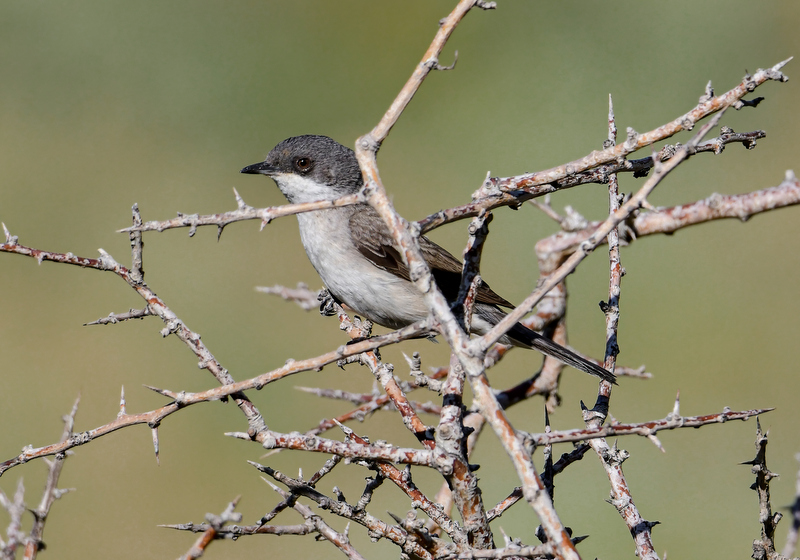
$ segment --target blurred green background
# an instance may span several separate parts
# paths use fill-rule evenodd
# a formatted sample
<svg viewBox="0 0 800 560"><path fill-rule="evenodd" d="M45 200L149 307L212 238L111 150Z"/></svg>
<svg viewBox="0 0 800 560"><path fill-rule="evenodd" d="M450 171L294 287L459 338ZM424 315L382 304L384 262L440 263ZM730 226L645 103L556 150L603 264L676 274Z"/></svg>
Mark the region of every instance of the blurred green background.
<svg viewBox="0 0 800 560"><path fill-rule="evenodd" d="M146 220L234 209L233 186L253 206L279 205L284 201L271 181L237 174L287 136L318 132L348 144L373 127L407 78L455 1L121 2L6 0L0 8L0 218L24 245L93 257L100 246L124 263L130 258L128 237L114 232L130 223L130 206L137 201ZM620 129L650 130L692 108L710 79L719 93L738 83L743 74L799 54L800 3L792 2L503 2L496 11L471 13L454 34L441 60L448 65L459 50L456 71L431 74L380 152L381 173L398 209L411 220L466 201L487 173L508 175L555 166L600 147L606 135L607 95L613 94ZM665 237L646 238L625 249L619 362L655 373L651 381L623 380L613 396L612 413L623 422L665 417L680 389L683 414L696 415L732 408L778 407L761 421L770 432L769 465L783 476L772 485L775 508L792 502L799 447L797 365L800 207L736 222L713 223ZM160 338L158 319L84 328L81 323L143 305L135 293L113 275L0 254L1 460L59 438L62 416L80 393L79 431L111 421L124 384L130 412L149 410L166 402L141 384L186 391L213 387L215 382L177 338ZM161 427L161 466L156 466L147 429L127 429L78 449L65 468L60 486L78 489L55 504L45 534L45 558L175 557L186 551L195 537L157 528L156 524L199 521L240 493L244 523L252 523L279 500L244 460L259 460L261 448L222 435L246 427L236 407L212 402L173 416ZM257 222L230 225L218 243L213 229L145 234L146 281L203 340L236 379L250 378L294 358L310 357L345 341L334 322L253 290L256 285L321 285L300 247L294 218L278 220L259 234ZM760 531L750 468L738 464L752 458L755 421L661 434L666 454L640 438L620 441L633 454L624 467L637 504L645 518L663 522L653 532L657 550L675 557L747 557ZM698 157L681 167L656 192L650 202L666 206L699 200L714 192L741 193L778 184L798 160L798 88L769 82L755 93L768 98L755 110L728 113L722 122L738 131L765 129L768 135L751 153L734 144L719 156ZM607 499L608 486L597 460L589 456L557 479L556 507L576 533L592 535L579 549L585 558L633 556L630 536ZM499 293L518 302L537 281L534 241L555 231L554 224L531 207L497 210L484 258L483 275ZM367 371L354 366L296 376L251 396L276 430L305 430L349 408L295 391L295 384L369 391L373 380ZM571 345L600 356L605 328L597 303L607 294L606 252L600 249L569 280ZM208 558L342 556L331 545L306 538L265 536L212 545ZM516 479L493 435L486 433L476 453L488 507L506 495ZM581 426L579 400L594 401L595 382L571 370L563 376L563 405L552 418L555 429ZM605 186L588 186L553 197L554 208L570 204L592 220L606 213ZM382 413L355 427L367 436L414 445L396 415ZM45 467L36 461L7 473L0 484L8 494L24 476L29 506L38 503ZM492 373L494 384L504 388L534 371L540 359L518 351ZM536 518L522 503L493 525L511 535L532 543ZM320 487L327 493L337 483L351 500L359 496L367 470L340 466ZM284 452L267 461L292 475L317 469L324 458ZM539 431L544 419L538 399L510 412L517 427ZM377 495L373 513L406 513L408 501L386 484ZM419 341L402 345L404 352L422 351L425 367L446 364L445 346ZM390 544L371 545L361 528L353 526L350 538L368 558L398 554ZM433 233L434 238L459 254L465 241L466 221ZM432 494L440 483L436 476L417 469L414 481ZM406 375L399 349L383 352ZM300 517L288 511L277 522L300 523ZM641 182L624 177L623 190L634 191ZM784 69L794 81L799 73L794 61ZM781 547L789 522L778 531Z"/></svg>

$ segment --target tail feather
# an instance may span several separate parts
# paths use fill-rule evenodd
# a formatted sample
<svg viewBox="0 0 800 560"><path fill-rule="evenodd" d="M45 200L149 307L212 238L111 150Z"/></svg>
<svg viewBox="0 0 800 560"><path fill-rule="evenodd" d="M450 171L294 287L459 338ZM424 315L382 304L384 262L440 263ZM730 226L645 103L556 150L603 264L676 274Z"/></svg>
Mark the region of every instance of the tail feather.
<svg viewBox="0 0 800 560"><path fill-rule="evenodd" d="M544 354L552 357L574 368L616 385L616 376L599 365L586 359L572 351L558 344L521 324L517 323L499 342L535 349ZM473 331L481 334L490 327L498 323L505 315L497 306L482 304L475 305L473 320ZM481 319L489 325L478 325Z"/></svg>
<svg viewBox="0 0 800 560"><path fill-rule="evenodd" d="M574 368L589 374L600 378L613 384L616 384L616 376L599 365L584 358L578 355L574 352L560 345L532 330L528 329L522 325L518 324L508 333L512 341L516 341L522 343L547 355L553 357Z"/></svg>

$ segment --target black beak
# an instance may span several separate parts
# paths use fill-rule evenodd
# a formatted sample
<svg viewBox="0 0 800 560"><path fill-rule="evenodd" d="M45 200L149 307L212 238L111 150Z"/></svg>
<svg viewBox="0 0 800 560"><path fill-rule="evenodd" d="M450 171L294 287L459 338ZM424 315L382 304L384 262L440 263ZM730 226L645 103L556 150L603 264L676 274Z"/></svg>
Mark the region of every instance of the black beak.
<svg viewBox="0 0 800 560"><path fill-rule="evenodd" d="M276 173L278 169L272 166L265 161L249 165L241 169L240 173L251 174L257 174L272 175Z"/></svg>

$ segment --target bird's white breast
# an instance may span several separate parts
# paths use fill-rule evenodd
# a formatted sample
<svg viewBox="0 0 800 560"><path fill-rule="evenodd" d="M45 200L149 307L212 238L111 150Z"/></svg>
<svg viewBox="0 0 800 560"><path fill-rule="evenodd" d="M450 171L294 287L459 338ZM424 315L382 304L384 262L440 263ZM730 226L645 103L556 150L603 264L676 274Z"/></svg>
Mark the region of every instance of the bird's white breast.
<svg viewBox="0 0 800 560"><path fill-rule="evenodd" d="M353 244L349 231L349 213L340 208L297 214L302 243L311 262L326 286L334 295L358 313L377 323L390 328L399 328L415 321L425 318L428 314L422 295L410 282L374 266Z"/></svg>

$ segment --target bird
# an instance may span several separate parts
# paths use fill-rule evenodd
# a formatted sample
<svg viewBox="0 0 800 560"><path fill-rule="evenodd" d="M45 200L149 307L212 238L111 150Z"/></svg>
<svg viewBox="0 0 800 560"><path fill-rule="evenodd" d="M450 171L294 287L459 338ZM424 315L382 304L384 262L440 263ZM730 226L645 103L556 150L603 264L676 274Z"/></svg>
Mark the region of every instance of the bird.
<svg viewBox="0 0 800 560"><path fill-rule="evenodd" d="M297 214L301 241L311 263L334 299L375 323L391 329L398 329L428 317L430 313L422 294L412 282L400 248L376 210L366 202ZM325 135L304 135L289 138L276 145L263 161L244 167L240 173L265 175L274 181L290 204L332 200L359 192L363 186L362 174L353 151ZM568 365L612 383L617 379L612 373L517 322L498 342L535 349ZM445 249L424 236L419 236L419 247L437 285L446 299L452 303L457 299L462 273L462 263ZM484 334L506 316L501 307L513 308L512 304L494 292L485 282L478 288L471 324L472 333Z"/></svg>

